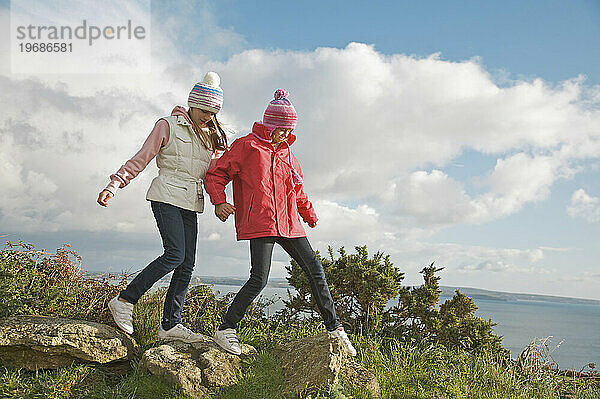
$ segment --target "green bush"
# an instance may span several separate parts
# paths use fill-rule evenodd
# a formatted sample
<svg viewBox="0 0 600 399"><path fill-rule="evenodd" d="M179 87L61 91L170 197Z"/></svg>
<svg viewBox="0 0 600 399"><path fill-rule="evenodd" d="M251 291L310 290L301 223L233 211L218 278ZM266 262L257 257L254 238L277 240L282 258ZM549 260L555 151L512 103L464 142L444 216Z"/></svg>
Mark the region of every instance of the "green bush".
<svg viewBox="0 0 600 399"><path fill-rule="evenodd" d="M65 244L54 253L34 249L32 245L20 241L16 244L8 243L0 253L0 317L25 314L34 314L77 319L107 323L113 321L107 307L107 302L126 286L127 278L125 274L117 276L109 274L96 278L89 278L82 269L80 256ZM109 282L113 279L119 279L121 283L114 285Z"/></svg>
<svg viewBox="0 0 600 399"><path fill-rule="evenodd" d="M385 307L389 300L397 296L404 275L395 268L387 256L379 252L369 258L366 246L355 247L357 254L348 254L343 247L338 250L340 257L334 258L333 249L329 247L329 258L323 258L317 253L318 257L322 264L336 308L336 312L340 318L346 325L347 329L352 332L369 334L380 330ZM289 275L287 279L290 285L295 288L296 293L284 302L291 312L290 316L294 316L307 313L315 317L319 315L316 304L312 296L308 280L297 262L291 260L291 265L286 267Z"/></svg>
<svg viewBox="0 0 600 399"><path fill-rule="evenodd" d="M419 287L403 287L399 293L398 304L390 309L386 316L384 334L391 337L419 342L428 342L441 344L451 348L457 348L471 353L488 351L504 357L509 356L509 351L503 348L501 344L501 337L493 334L493 328L496 324L489 320L484 320L474 316L477 307L472 299L457 290L452 298L447 300L438 307L440 290L439 285L440 277L436 274L444 268L436 268L433 263L421 271L425 282Z"/></svg>
<svg viewBox="0 0 600 399"><path fill-rule="evenodd" d="M380 335L406 341L435 343L472 352L490 351L497 354L507 355L508 351L501 347L501 338L493 333L494 323L474 316L477 307L471 298L464 295L457 290L453 298L440 305L439 272L444 268L437 268L432 264L422 270L424 282L421 286L413 287L400 286L404 276L391 262L388 255L378 252L370 258L366 246L356 246L356 254L348 254L343 247L338 250L339 257L335 258L330 246L328 259L317 255L322 264L336 307L336 312L352 333L365 336ZM298 264L293 259L287 269L289 275L287 280L296 290L295 294L289 293L289 299L285 302L287 310L281 313L288 319L299 319L305 316L315 321L320 318L307 278ZM387 308L387 304L393 298L397 298L397 305Z"/></svg>

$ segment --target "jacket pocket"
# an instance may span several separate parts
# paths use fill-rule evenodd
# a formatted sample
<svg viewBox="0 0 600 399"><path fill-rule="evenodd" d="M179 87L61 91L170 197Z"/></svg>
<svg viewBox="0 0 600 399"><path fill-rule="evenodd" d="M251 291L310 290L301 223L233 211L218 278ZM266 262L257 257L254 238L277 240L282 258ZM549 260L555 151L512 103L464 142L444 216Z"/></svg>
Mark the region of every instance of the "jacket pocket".
<svg viewBox="0 0 600 399"><path fill-rule="evenodd" d="M165 181L165 184L170 186L185 190L187 191L187 187L183 185L178 184L167 181Z"/></svg>
<svg viewBox="0 0 600 399"><path fill-rule="evenodd" d="M175 134L176 138L181 141L186 143L190 143L192 142L192 138L191 138L189 133L186 130L176 131Z"/></svg>
<svg viewBox="0 0 600 399"><path fill-rule="evenodd" d="M174 180L165 181L165 184L170 191L173 198L178 198L190 204L194 204L199 200L196 188L195 183L191 182L186 182Z"/></svg>
<svg viewBox="0 0 600 399"><path fill-rule="evenodd" d="M184 169L191 168L188 170L191 170L192 163L193 145L192 138L188 134L184 132L178 131L178 136L176 133L176 138L175 142L178 156L181 157L176 161L181 164L178 168Z"/></svg>

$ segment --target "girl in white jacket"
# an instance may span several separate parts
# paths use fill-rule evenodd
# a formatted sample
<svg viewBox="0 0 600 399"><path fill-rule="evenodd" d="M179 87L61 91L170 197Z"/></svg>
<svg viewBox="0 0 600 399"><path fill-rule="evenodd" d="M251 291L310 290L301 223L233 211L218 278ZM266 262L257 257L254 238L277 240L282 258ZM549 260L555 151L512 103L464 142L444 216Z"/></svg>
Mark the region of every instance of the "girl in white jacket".
<svg viewBox="0 0 600 399"><path fill-rule="evenodd" d="M222 107L223 97L219 76L212 71L205 75L203 82L197 83L190 92L188 100L189 110L179 106L172 111L171 115L160 119L138 153L113 174L107 187L100 192L97 202L104 207L114 195L117 188L124 188L155 156L159 172L152 182L146 196L151 206L163 243L164 253L145 267L108 305L118 327L129 334L133 333L132 311L139 298L157 281L168 273L173 272L165 300L162 320L158 333L160 339L170 340L175 339L191 342L198 341L202 338L181 324L181 314L195 262L197 231L197 213L202 213L204 208L203 182L210 163L217 151L227 149L227 139L215 116Z"/></svg>

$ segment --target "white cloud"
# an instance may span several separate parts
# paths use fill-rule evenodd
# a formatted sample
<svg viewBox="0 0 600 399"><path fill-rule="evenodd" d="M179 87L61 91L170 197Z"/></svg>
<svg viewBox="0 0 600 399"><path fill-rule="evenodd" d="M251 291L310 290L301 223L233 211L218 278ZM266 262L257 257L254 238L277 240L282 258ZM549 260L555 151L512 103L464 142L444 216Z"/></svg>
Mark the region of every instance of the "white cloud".
<svg viewBox="0 0 600 399"><path fill-rule="evenodd" d="M570 276L566 279L568 280L581 283L584 282L589 282L590 280L595 281L600 281L600 273L598 272L583 271L578 273L574 276Z"/></svg>
<svg viewBox="0 0 600 399"><path fill-rule="evenodd" d="M542 274L549 274L550 272L544 268L528 267L520 267L511 263L508 263L500 259L490 259L477 264L465 263L457 270L464 272L488 271L496 273L505 272L529 273Z"/></svg>
<svg viewBox="0 0 600 399"><path fill-rule="evenodd" d="M108 176L137 151L158 118L169 113L175 104L185 104L190 87L204 75L206 58L198 66L178 52L172 41L186 25L174 19L167 18L154 27L161 32L153 36L153 74L94 75L93 80L86 74L72 75L11 75L6 40L0 53L0 105L3 111L0 121L0 159L4 167L0 171L0 184L11 188L0 192L0 222L4 231L35 232L68 230L146 232L156 229L152 215L144 199L150 180L156 173L154 162L111 202L108 209L103 209L95 203L98 192L108 183ZM203 33L206 45L196 44L196 60L215 43L213 35L225 40L224 31L219 29L210 30L211 22ZM229 40L219 42L224 45L240 46L233 34ZM0 8L0 19L9 21L7 9ZM110 7L106 6L105 19L112 16ZM211 21L210 10L205 10L204 18ZM89 13L102 13L101 9L89 8ZM61 13L58 5L53 12ZM190 3L178 7L193 7ZM87 65L80 65L81 70L86 70ZM52 19L52 13L48 10L48 18Z"/></svg>
<svg viewBox="0 0 600 399"><path fill-rule="evenodd" d="M581 249L575 248L568 248L558 247L554 247L541 246L539 249L550 252L569 252L578 250L582 250Z"/></svg>
<svg viewBox="0 0 600 399"><path fill-rule="evenodd" d="M516 81L509 87L498 87L477 61L447 62L435 55L425 58L380 54L371 46L353 42L344 49L322 48L304 52L249 50L236 55L217 66L229 88L228 106L235 113L235 125L250 128L250 122L259 118L268 98L276 87L287 87L300 116L297 132L299 139L295 147L301 158L310 188L315 197L345 202L359 200L385 214L382 208L391 209L389 202L400 202L405 206L397 208L401 215L408 214L436 226L462 222L480 223L518 212L525 204L545 200L557 178L573 176L575 160L598 155L574 151L584 142L591 148L599 146L597 124L600 120L600 113L589 109L588 98L583 95L583 81L580 77L552 86L539 79L531 81ZM466 149L498 156L496 168L480 178L488 186L488 192L472 198L463 186L465 182L455 182L442 169ZM450 196L448 202L428 197L442 193ZM396 185L396 194L390 196L390 187ZM405 192L406 185L412 185L409 193Z"/></svg>
<svg viewBox="0 0 600 399"><path fill-rule="evenodd" d="M415 217L419 223L437 227L459 223L482 223L518 212L525 204L543 201L550 192L550 187L557 178L570 176L573 172L560 162L560 157L554 154L550 156L533 156L523 153L518 153L503 159L498 159L495 167L488 175L479 179L481 184L487 186L488 191L473 198L466 193L463 183L455 180L442 171L434 169L429 173L425 171L417 171L410 174L407 178L396 183L396 193L398 209L401 214Z"/></svg>
<svg viewBox="0 0 600 399"><path fill-rule="evenodd" d="M584 218L589 223L600 222L600 198L591 196L586 193L584 189L578 189L573 194L571 198L570 204L567 208L567 213L572 217Z"/></svg>
<svg viewBox="0 0 600 399"><path fill-rule="evenodd" d="M234 55L224 62L206 61L193 69L184 69L188 84L177 74L163 74L180 63L163 62L158 53L154 59L156 74L95 80L91 85L85 84L76 76L19 79L0 77L4 92L0 100L6 112L0 122L13 138L13 145L34 149L13 158L11 162L24 173L35 172L61 188L58 195L70 196L59 202L69 204L73 223L82 221L81 213L93 214L88 206L73 203L78 196L64 186L73 181L76 187L90 187L91 175L99 183L135 152L156 119L185 98L193 77L208 69L215 69L221 74L226 101L222 118L233 128L248 129L253 120L259 119L269 96L276 87L286 87L299 113L298 142L294 146L303 164L308 190L314 199L342 202L358 202L388 219L414 218L413 228L425 225L434 228L459 223L481 223L518 212L525 204L545 200L555 179L572 175L571 163L577 158L571 147L584 140L592 145L598 140L591 125L600 116L576 104L581 100L581 78L553 87L539 80L518 82L507 88L499 88L477 61L447 62L434 55L424 59L400 55L384 56L365 44L352 43L343 49L323 48L305 52L249 50ZM442 169L466 148L499 155L495 168L479 178L488 191L473 197L465 189L465 181L454 180ZM127 190L135 190L136 198L143 196L146 181L141 176ZM122 216L125 229L136 228L133 218L141 215L127 211ZM89 229L113 228L102 217L85 227ZM51 164L35 161L42 153ZM439 165L430 171L421 168L426 165ZM66 180L64 170L74 170ZM56 222L48 228L58 228Z"/></svg>
<svg viewBox="0 0 600 399"><path fill-rule="evenodd" d="M446 243L448 244L425 244L420 250L429 253L434 257L453 268L464 271L482 270L509 271L524 271L529 270L530 265L534 264L540 261L544 258L544 252L541 248L527 249L503 248L492 248L480 246L455 244Z"/></svg>
<svg viewBox="0 0 600 399"><path fill-rule="evenodd" d="M0 51L0 108L0 186L0 223L6 232L33 232L78 230L137 234L156 232L156 225L144 196L156 169L153 164L115 197L107 210L95 204L98 191L108 183L108 176L136 152L155 122L178 104L185 104L190 87L209 69L220 73L226 101L220 118L232 129L242 134L261 116L276 87L287 88L300 117L293 149L302 163L307 191L320 217L317 229L306 229L316 248L363 245L392 254L397 265L413 274L435 259L468 276L495 275L489 280L477 280L491 287L498 275L541 273L548 268L539 265L547 248L501 249L452 244L431 244L422 242L442 227L463 223L484 223L518 212L526 205L547 199L557 179L573 177L580 161L598 161L600 150L599 96L578 77L554 86L540 79L514 81L500 87L476 58L452 63L435 54L423 58L401 54L383 55L367 44L351 43L345 48L318 48L313 51L241 50L246 41L232 29L220 27L212 21L210 7L204 11L200 30L189 29L197 20L180 21L169 15L153 22L153 44L152 73L141 75L62 75L14 76L6 73L7 53ZM198 251L208 270L221 271L226 266L239 272L247 269L247 245L235 242L233 224L218 222L207 203L205 214L199 216ZM495 165L472 179L454 176L447 169L466 149L496 159ZM577 216L598 215L583 196L570 204ZM187 15L195 3L182 3L171 15ZM275 259L280 270L286 256L279 253ZM471 192L474 181L482 192ZM466 159L465 170L473 167Z"/></svg>
<svg viewBox="0 0 600 399"><path fill-rule="evenodd" d="M405 181L396 184L396 195L398 199L398 205L402 213L416 218L420 223L431 224L452 224L464 221L477 212L476 205L465 192L463 184L452 179L445 173L439 170L433 170L429 173L425 171L418 171L411 173Z"/></svg>
<svg viewBox="0 0 600 399"><path fill-rule="evenodd" d="M550 188L557 178L569 176L571 172L565 164L561 163L562 159L554 154L550 156L541 155L533 156L523 153L519 153L504 159L498 159L496 166L485 182L490 186L490 191L482 195L475 201L478 209L472 220L478 222L488 221L503 216L512 214L518 211L527 203L538 202L546 199L550 192Z"/></svg>

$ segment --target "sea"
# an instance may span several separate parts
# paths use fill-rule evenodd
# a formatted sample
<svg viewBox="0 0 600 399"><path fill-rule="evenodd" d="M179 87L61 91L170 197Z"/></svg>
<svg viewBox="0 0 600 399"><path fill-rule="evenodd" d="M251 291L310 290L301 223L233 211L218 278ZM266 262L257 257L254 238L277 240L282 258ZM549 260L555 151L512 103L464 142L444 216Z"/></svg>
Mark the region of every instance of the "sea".
<svg viewBox="0 0 600 399"><path fill-rule="evenodd" d="M560 368L579 371L590 363L595 363L600 368L600 305L580 304L571 304L543 301L475 299L475 304L479 307L475 315L486 320L490 319L497 324L494 328L495 334L502 336L502 342L504 347L510 350L512 358L516 359L526 346L535 340L545 339L551 358ZM261 293L264 298L275 299L274 303L267 308L268 312L273 313L285 306L281 298L287 298L287 288L266 287ZM219 296L231 292L236 292L242 287L230 285L213 285L213 289ZM450 298L441 296L440 303Z"/></svg>

